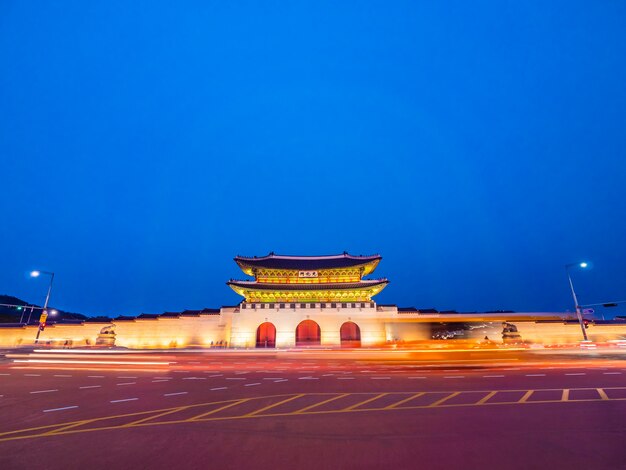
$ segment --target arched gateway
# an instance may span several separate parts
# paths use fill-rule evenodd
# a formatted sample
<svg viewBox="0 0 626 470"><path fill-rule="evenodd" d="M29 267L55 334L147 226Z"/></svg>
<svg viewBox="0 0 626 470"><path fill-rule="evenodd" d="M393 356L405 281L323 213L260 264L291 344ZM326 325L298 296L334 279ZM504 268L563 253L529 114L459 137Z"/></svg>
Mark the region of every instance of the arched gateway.
<svg viewBox="0 0 626 470"><path fill-rule="evenodd" d="M264 322L257 328L256 341L256 348L275 348L276 344L276 328L272 323L268 322Z"/></svg>
<svg viewBox="0 0 626 470"><path fill-rule="evenodd" d="M315 322L311 320L304 320L297 326L296 331L296 346L313 346L321 344L321 331L319 325Z"/></svg>
<svg viewBox="0 0 626 470"><path fill-rule="evenodd" d="M341 345L343 347L361 347L361 340L360 327L355 323L350 321L342 324L340 329Z"/></svg>

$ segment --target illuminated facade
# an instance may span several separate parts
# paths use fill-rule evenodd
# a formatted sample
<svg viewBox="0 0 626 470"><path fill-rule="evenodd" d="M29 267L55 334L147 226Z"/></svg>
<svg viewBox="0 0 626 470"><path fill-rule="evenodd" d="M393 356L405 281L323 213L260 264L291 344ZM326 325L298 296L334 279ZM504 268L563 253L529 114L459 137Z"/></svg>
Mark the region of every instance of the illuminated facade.
<svg viewBox="0 0 626 470"><path fill-rule="evenodd" d="M366 256L355 256L345 253L328 256L289 256L272 254L262 257L236 257L235 261L244 273L255 278L247 281L231 280L226 284L245 299L232 316L231 345L253 345L257 347L280 347L330 345L359 346L363 344L377 344L385 341L385 334L372 298L388 285L388 279L363 279L374 271L381 259L380 255Z"/></svg>
<svg viewBox="0 0 626 470"><path fill-rule="evenodd" d="M234 259L244 273L254 277L253 281L232 280L227 283L234 291L245 298L246 303L283 303L302 302L306 303L345 302L349 303L371 301L372 297L384 289L388 283L387 279L366 280L362 278L372 273L382 258L378 255L368 256L355 256L345 253L338 255L313 257L305 256L284 256L271 253L264 257L242 257L238 256Z"/></svg>

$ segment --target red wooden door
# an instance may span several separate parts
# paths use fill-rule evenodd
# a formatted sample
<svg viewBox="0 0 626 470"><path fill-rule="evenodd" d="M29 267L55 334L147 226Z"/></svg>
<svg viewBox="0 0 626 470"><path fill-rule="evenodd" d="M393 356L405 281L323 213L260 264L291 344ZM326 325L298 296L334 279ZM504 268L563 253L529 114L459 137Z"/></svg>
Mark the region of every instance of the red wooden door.
<svg viewBox="0 0 626 470"><path fill-rule="evenodd" d="M296 330L296 345L300 346L321 345L321 331L319 325L315 322L311 320L303 320L298 326Z"/></svg>
<svg viewBox="0 0 626 470"><path fill-rule="evenodd" d="M259 326L257 330L256 341L256 348L274 348L276 344L276 328L272 323L268 322L264 322Z"/></svg>
<svg viewBox="0 0 626 470"><path fill-rule="evenodd" d="M341 345L344 347L359 347L361 340L360 329L356 323L352 322L345 322L340 329Z"/></svg>

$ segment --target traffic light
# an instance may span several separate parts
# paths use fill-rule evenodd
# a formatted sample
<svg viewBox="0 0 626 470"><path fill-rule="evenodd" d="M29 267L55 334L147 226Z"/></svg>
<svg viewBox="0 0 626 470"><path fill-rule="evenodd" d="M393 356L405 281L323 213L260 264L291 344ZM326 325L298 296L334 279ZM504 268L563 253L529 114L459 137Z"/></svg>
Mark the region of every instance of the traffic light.
<svg viewBox="0 0 626 470"><path fill-rule="evenodd" d="M588 320L584 320L583 322L585 329L588 329L589 327L589 322Z"/></svg>

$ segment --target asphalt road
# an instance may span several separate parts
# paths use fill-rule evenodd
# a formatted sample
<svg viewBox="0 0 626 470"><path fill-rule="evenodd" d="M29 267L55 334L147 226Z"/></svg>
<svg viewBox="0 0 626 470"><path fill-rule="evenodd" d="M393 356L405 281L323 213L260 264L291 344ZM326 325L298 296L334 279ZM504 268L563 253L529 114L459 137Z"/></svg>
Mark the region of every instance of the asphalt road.
<svg viewBox="0 0 626 470"><path fill-rule="evenodd" d="M496 466L502 469L530 468L609 469L626 468L626 361L619 356L590 353L537 356L522 352L434 353L428 354L397 351L199 352L142 353L80 353L69 351L9 354L0 364L0 469L112 468L127 469L152 468L358 469L377 468L469 469Z"/></svg>

